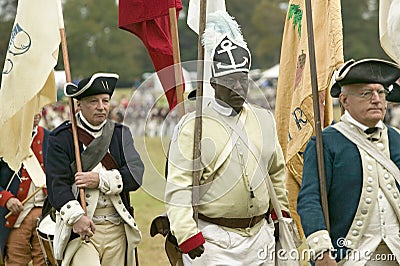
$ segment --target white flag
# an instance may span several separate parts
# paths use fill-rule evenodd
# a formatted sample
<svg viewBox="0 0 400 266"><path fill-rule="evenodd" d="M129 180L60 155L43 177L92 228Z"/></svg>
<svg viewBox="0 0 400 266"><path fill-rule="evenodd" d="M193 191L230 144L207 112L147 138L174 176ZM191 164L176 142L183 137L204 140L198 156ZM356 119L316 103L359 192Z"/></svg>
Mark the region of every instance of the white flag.
<svg viewBox="0 0 400 266"><path fill-rule="evenodd" d="M22 162L29 154L30 143L33 126L33 117L45 105L56 101L56 90L54 74L54 68L57 62L59 45L60 43L58 1L52 0L19 0L16 17L12 30L2 75L2 81L0 89L0 158L7 162L11 169L18 170Z"/></svg>
<svg viewBox="0 0 400 266"><path fill-rule="evenodd" d="M399 14L400 6L400 0L380 0L379 7L379 24L380 42L382 47L387 54L389 56L399 64L400 64L400 12Z"/></svg>
<svg viewBox="0 0 400 266"><path fill-rule="evenodd" d="M187 19L187 23L190 28L199 35L199 28L200 6L200 0L190 0L189 3ZM226 9L225 0L210 0L212 1L207 1L207 13L209 13L214 12L219 10L226 11Z"/></svg>
<svg viewBox="0 0 400 266"><path fill-rule="evenodd" d="M197 34L199 34L199 29L200 7L200 0L190 0L188 9L187 22L188 26ZM226 11L225 0L208 0L207 3L207 14L217 11ZM204 56L204 60L203 81L209 81L211 76L211 64L212 62L210 54L206 52ZM204 101L203 105L206 105L210 98L214 94L214 90L208 82L203 82L203 91Z"/></svg>

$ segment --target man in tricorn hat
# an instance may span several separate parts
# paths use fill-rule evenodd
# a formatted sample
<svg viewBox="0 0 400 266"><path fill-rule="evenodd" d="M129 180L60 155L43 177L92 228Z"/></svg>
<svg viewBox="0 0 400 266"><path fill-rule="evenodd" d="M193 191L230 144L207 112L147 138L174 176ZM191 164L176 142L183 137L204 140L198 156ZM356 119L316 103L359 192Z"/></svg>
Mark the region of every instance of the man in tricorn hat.
<svg viewBox="0 0 400 266"><path fill-rule="evenodd" d="M271 178L281 206L287 217L288 209L288 201L285 186L285 171L283 155L277 137L273 115L270 111L250 105L246 101L249 85L248 75L251 61L251 55L239 31L238 26L226 12L217 12L208 14L207 27L203 37L206 51L211 52L212 64L212 76L210 82L215 94L210 103L203 109L202 124L201 161L200 192L200 198L198 204L198 225L193 218L192 200L193 172L193 147L195 114L191 113L183 117L176 128L170 145L166 193L167 211L172 234L176 237L180 250L184 253L183 258L184 265L274 265L274 227L271 216L270 196L264 178Z"/></svg>
<svg viewBox="0 0 400 266"><path fill-rule="evenodd" d="M317 265L336 265L336 260L341 265L398 265L400 261L400 222L400 182L399 178L400 156L400 136L397 130L383 123L388 101L399 102L400 98L398 80L400 76L399 66L391 62L377 59L365 59L357 61L350 60L340 68L331 91L331 96L339 98L340 103L345 110L340 122L327 128L322 132L328 201L330 231L328 232L321 205L316 152L316 139L312 138L305 149L302 185L298 198L297 208L312 256Z"/></svg>
<svg viewBox="0 0 400 266"><path fill-rule="evenodd" d="M49 142L47 166L47 184L49 200L56 210L56 230L54 238L54 247L55 259L62 260L62 265L133 265L134 249L140 240L141 234L133 218L133 210L130 204L129 192L137 190L141 186L144 167L142 161L134 146L133 139L129 129L124 125L112 122L107 117L109 112L110 102L119 75L106 73L97 73L80 81L77 86L71 83L66 84L64 91L66 96L75 98L79 109L76 118L78 128L79 146L81 152L82 172L78 172L76 166L71 122L67 121L51 132ZM86 214L81 206L78 189L85 189Z"/></svg>

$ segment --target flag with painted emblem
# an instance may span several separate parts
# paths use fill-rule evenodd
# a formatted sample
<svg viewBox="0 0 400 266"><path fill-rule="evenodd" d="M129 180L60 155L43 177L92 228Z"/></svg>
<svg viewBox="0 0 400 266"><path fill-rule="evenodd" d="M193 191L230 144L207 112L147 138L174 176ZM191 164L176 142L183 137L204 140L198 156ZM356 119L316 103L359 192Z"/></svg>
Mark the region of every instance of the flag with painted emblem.
<svg viewBox="0 0 400 266"><path fill-rule="evenodd" d="M33 125L34 115L39 112L43 106L56 101L56 88L54 74L54 68L57 62L60 39L57 1L51 0L19 0L14 24L12 30L2 74L2 81L0 89L0 155L9 165L13 170L19 169L22 161L28 156Z"/></svg>
<svg viewBox="0 0 400 266"><path fill-rule="evenodd" d="M147 49L155 69L159 77L171 110L177 105L177 96L175 87L174 68L169 66L174 65L173 55L172 40L169 15L169 8L176 8L177 18L182 7L181 0L119 0L119 28L126 30L134 34L140 38Z"/></svg>
<svg viewBox="0 0 400 266"><path fill-rule="evenodd" d="M199 34L199 29L200 7L200 0L190 0L189 3L187 19L187 24L192 30L198 34ZM211 13L217 11L226 11L226 7L225 0L213 0L211 1L207 1L207 5L206 8L207 12L205 13Z"/></svg>
<svg viewBox="0 0 400 266"><path fill-rule="evenodd" d="M188 27L192 30L198 35L199 33L200 8L200 0L190 0L188 6L187 23ZM226 7L225 0L214 0L210 1L207 1L206 6L206 15L218 11L226 11ZM203 72L203 81L209 81L212 75L211 68L212 62L211 55L210 51L204 53L204 60L205 62ZM212 97L214 90L211 86L209 82L203 82L203 93L207 98ZM227 28L226 31L230 31Z"/></svg>
<svg viewBox="0 0 400 266"><path fill-rule="evenodd" d="M379 24L380 42L382 47L387 54L400 65L400 15L399 11L400 7L400 0L379 0Z"/></svg>
<svg viewBox="0 0 400 266"><path fill-rule="evenodd" d="M309 58L309 54L305 5L305 0L290 0L288 7L283 36L280 61L280 70L278 80L275 114L278 136L287 164L287 184L291 215L296 221L299 228L301 229L299 216L296 211L297 197L301 184L303 160L302 154L309 139L315 134L313 105ZM330 89L330 83L333 73L343 62L343 38L340 0L331 0L329 1L312 1L312 14L313 18L317 76L319 93L321 117L321 123L323 127L329 125L333 119L332 100L329 93Z"/></svg>

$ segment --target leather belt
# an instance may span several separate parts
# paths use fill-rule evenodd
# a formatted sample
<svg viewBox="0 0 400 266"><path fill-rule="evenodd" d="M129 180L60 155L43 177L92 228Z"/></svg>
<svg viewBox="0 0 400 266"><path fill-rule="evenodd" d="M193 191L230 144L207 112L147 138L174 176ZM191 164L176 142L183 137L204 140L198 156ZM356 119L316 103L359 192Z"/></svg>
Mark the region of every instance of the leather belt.
<svg viewBox="0 0 400 266"><path fill-rule="evenodd" d="M204 221L218 225L230 228L247 228L252 227L266 217L265 214L260 215L249 218L214 218L208 217L200 213L199 212L198 217L198 218Z"/></svg>

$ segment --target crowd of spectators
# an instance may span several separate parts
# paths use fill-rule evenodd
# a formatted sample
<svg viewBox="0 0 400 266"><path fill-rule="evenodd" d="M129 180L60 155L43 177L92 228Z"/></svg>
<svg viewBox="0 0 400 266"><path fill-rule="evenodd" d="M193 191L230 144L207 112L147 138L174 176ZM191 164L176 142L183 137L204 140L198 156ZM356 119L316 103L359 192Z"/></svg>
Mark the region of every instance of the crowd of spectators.
<svg viewBox="0 0 400 266"><path fill-rule="evenodd" d="M112 99L110 109L110 119L120 123L123 123L129 126L134 136L147 136L151 137L172 136L173 130L178 121L178 115L175 108L171 113L162 91L154 90L151 84L146 86L134 86L130 92L129 96L125 95ZM248 94L249 102L274 111L275 107L276 83L276 79L257 84L253 83ZM65 120L70 119L70 111L67 99L63 99L54 104L46 106L43 110L42 125L50 130L56 127ZM385 121L395 127L400 128L400 105L389 103ZM186 111L194 111L194 102L186 101L185 106ZM339 108L338 103L334 102L334 108Z"/></svg>
<svg viewBox="0 0 400 266"><path fill-rule="evenodd" d="M116 122L123 123L129 126L134 136L148 136L152 137L161 136L171 136L174 128L178 120L177 112L175 111L170 112L166 101L162 98L157 97L157 92L149 90L141 90L133 88L130 97L124 96L117 99L111 99L110 106L109 118ZM70 107L67 99L63 98L54 104L48 105L43 108L41 125L50 130L54 129L64 121L70 119Z"/></svg>

